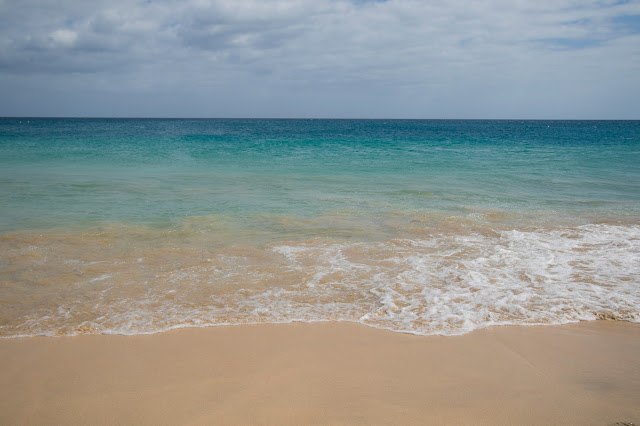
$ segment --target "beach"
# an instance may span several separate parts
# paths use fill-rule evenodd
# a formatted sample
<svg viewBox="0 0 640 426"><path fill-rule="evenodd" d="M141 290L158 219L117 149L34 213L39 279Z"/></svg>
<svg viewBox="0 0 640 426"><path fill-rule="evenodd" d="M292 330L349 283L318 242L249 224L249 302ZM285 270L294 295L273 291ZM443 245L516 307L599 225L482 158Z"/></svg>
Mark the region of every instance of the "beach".
<svg viewBox="0 0 640 426"><path fill-rule="evenodd" d="M640 0L529 2L437 2L402 0L237 1L213 0L110 2L0 1L0 425L567 425L640 426Z"/></svg>
<svg viewBox="0 0 640 426"><path fill-rule="evenodd" d="M640 137L640 121L530 120L29 119L4 118L0 120L0 328L0 424L591 424L640 423Z"/></svg>
<svg viewBox="0 0 640 426"><path fill-rule="evenodd" d="M124 336L92 335L53 338L39 337L0 339L0 424L554 424L607 425L619 422L640 423L640 326L626 322L594 321L558 326L509 326L484 328L461 336L417 336L386 331L344 322L269 324L182 329L151 335Z"/></svg>

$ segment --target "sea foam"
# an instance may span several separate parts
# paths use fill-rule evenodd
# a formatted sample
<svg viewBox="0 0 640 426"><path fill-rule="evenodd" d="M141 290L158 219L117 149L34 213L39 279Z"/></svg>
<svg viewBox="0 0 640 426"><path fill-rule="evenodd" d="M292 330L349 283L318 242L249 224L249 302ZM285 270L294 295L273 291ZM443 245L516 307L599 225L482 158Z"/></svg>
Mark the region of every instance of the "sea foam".
<svg viewBox="0 0 640 426"><path fill-rule="evenodd" d="M40 248L34 248L32 239L24 239L29 255L28 265L16 266L21 271L19 280L32 279L31 289L15 290L16 303L29 294L32 304L19 303L10 316L4 316L0 334L5 337L29 335L68 335L92 333L138 334L158 332L174 328L239 324L330 321L350 321L394 331L424 335L454 335L493 325L526 325L559 324L584 320L610 319L640 322L640 225L593 224L576 227L507 229L477 228L470 232L443 233L366 242L335 241L321 238L272 244L261 247L232 247L211 249L139 247L124 255L118 250L96 262L88 251L97 241L79 237L72 251L61 243L70 239L39 241ZM76 262L60 261L69 255Z"/></svg>

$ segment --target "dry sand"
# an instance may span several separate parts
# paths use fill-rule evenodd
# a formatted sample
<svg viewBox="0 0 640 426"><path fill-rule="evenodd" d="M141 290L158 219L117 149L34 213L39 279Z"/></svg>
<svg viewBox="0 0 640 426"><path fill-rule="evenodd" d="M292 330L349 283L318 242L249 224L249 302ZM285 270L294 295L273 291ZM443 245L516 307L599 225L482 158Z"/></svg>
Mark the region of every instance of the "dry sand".
<svg viewBox="0 0 640 426"><path fill-rule="evenodd" d="M640 424L640 324L600 321L562 326L532 327L495 327L456 337L413 336L372 329L357 324L335 323L243 326L180 330L149 336L88 336L61 338L0 339L0 424L423 424L580 424L609 425L621 422Z"/></svg>

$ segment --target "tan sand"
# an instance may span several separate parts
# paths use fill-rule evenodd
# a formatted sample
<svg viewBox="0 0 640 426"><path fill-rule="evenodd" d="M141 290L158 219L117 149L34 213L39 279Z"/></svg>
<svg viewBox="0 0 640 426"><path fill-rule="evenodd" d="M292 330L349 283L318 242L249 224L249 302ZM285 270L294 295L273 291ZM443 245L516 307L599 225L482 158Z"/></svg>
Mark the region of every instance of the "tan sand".
<svg viewBox="0 0 640 426"><path fill-rule="evenodd" d="M620 422L640 424L640 325L602 321L564 326L542 327L496 327L457 337L421 337L372 329L357 324L335 323L244 326L181 330L149 336L88 336L64 338L0 339L0 424L436 424L581 424L608 425Z"/></svg>

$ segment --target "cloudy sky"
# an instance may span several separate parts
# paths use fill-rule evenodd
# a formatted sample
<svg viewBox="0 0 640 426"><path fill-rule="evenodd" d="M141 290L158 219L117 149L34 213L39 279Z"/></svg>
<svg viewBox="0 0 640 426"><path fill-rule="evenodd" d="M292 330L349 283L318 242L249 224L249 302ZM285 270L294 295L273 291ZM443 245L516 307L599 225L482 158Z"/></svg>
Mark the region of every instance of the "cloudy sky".
<svg viewBox="0 0 640 426"><path fill-rule="evenodd" d="M0 116L276 117L435 118L603 118L640 119L640 0L451 0L447 1L407 0L153 0L0 0Z"/></svg>

